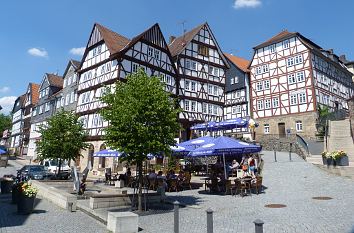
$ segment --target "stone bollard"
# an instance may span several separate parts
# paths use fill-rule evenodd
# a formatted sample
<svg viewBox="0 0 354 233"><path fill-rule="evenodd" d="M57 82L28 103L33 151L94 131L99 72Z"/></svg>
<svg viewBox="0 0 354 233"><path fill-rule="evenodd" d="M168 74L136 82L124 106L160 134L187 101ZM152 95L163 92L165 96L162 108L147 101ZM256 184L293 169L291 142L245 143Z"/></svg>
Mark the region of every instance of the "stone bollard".
<svg viewBox="0 0 354 233"><path fill-rule="evenodd" d="M213 233L213 210L210 208L209 207L206 211L207 215L207 233Z"/></svg>
<svg viewBox="0 0 354 233"><path fill-rule="evenodd" d="M179 204L181 204L177 201L176 201L172 204L174 204L174 233L179 233Z"/></svg>
<svg viewBox="0 0 354 233"><path fill-rule="evenodd" d="M292 147L292 143L290 143L289 154L289 161L292 161L291 155Z"/></svg>
<svg viewBox="0 0 354 233"><path fill-rule="evenodd" d="M276 151L275 146L273 147L274 155L274 162L277 162Z"/></svg>
<svg viewBox="0 0 354 233"><path fill-rule="evenodd" d="M253 222L255 225L255 233L263 233L263 226L264 222L262 220L258 219L257 219Z"/></svg>

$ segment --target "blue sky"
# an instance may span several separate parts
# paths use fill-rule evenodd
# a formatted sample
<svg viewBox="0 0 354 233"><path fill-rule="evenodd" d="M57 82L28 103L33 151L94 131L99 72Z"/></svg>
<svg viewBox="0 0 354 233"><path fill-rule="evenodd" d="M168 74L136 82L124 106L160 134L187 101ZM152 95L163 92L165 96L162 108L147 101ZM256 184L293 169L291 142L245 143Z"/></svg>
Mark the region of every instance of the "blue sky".
<svg viewBox="0 0 354 233"><path fill-rule="evenodd" d="M291 31L298 31L324 48L333 48L337 55L346 54L350 60L354 60L353 40L354 42L353 17L354 1L350 0L333 1L329 0L181 0L105 0L100 1L88 0L82 0L72 1L68 0L52 1L45 0L27 1L12 0L2 2L0 18L2 25L2 31L0 35L0 60L1 64L0 85L0 104L3 108L1 112L7 114L15 98L24 93L29 82L40 83L45 72L54 72L63 73L69 59L81 59L80 55L71 54L70 50L80 53L80 48L86 46L87 41L94 22L98 22L130 39L158 21L167 40L170 35L180 35L184 31L181 22L185 22L184 27L188 30L207 20L222 50L250 60L252 53L252 48L284 29Z"/></svg>

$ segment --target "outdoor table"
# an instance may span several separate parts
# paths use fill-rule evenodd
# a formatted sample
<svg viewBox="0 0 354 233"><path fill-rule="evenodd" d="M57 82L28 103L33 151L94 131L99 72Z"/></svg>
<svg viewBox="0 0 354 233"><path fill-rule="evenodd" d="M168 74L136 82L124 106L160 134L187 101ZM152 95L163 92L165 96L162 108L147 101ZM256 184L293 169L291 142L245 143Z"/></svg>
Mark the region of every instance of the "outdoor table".
<svg viewBox="0 0 354 233"><path fill-rule="evenodd" d="M205 192L206 190L207 185L211 179L209 178L211 177L201 177L200 180L204 180Z"/></svg>

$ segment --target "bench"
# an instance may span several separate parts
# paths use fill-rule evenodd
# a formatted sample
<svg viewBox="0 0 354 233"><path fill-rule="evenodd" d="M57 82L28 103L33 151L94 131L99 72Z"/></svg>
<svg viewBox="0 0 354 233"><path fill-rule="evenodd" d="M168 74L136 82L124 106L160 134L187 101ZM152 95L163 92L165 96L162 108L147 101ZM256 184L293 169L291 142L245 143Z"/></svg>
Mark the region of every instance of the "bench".
<svg viewBox="0 0 354 233"><path fill-rule="evenodd" d="M131 201L129 195L128 197L127 192L126 190L122 190L122 194L95 194L90 197L89 205L91 209L105 208L114 207L125 206L129 206L131 205Z"/></svg>
<svg viewBox="0 0 354 233"><path fill-rule="evenodd" d="M68 193L64 191L48 185L44 183L38 181L32 180L32 185L38 189L38 195L65 209L66 209L71 212L76 211L77 202L77 198L75 195Z"/></svg>
<svg viewBox="0 0 354 233"><path fill-rule="evenodd" d="M108 212L107 227L108 230L113 232L114 233L133 233L138 232L138 215L134 213L130 212Z"/></svg>

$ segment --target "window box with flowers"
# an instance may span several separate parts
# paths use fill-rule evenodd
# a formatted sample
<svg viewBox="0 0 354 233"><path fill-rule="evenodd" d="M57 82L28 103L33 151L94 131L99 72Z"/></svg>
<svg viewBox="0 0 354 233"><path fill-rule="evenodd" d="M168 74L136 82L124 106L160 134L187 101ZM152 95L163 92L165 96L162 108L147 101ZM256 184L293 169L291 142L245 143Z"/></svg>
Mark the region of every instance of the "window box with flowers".
<svg viewBox="0 0 354 233"><path fill-rule="evenodd" d="M29 214L33 212L34 207L34 203L38 190L29 183L27 182L25 182L19 185L19 190L20 194L17 201L17 207L18 213L23 214Z"/></svg>
<svg viewBox="0 0 354 233"><path fill-rule="evenodd" d="M349 162L347 154L342 150L335 150L337 151L329 152L326 151L322 152L322 154L323 164L329 166L331 165L336 166L348 166L349 164Z"/></svg>

